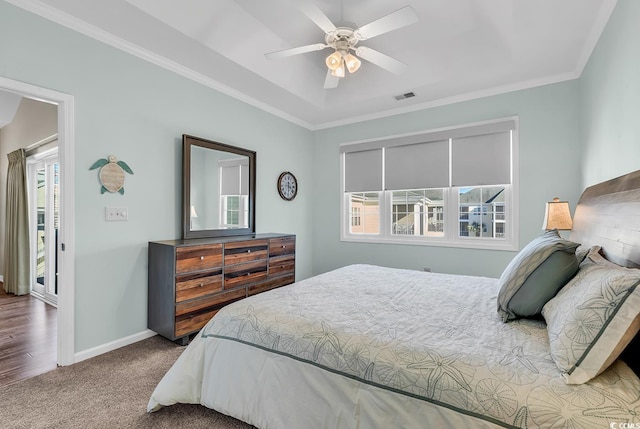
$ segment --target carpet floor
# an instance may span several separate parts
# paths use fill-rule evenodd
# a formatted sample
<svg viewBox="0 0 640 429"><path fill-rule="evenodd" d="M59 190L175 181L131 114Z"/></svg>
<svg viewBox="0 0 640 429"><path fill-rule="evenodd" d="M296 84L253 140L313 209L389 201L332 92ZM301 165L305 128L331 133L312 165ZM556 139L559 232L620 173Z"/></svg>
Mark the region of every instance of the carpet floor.
<svg viewBox="0 0 640 429"><path fill-rule="evenodd" d="M5 428L89 428L203 428L226 429L249 429L254 427L200 405L177 404L150 414L146 412L147 403L158 382L182 352L184 348L158 336L151 338L67 367L61 367L41 375L17 383L0 390L0 427Z"/></svg>

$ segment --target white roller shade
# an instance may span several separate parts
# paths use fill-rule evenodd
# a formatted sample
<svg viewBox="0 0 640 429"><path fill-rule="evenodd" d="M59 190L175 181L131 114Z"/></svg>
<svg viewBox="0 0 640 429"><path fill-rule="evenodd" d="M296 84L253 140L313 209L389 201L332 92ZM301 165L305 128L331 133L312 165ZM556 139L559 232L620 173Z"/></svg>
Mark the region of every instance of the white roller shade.
<svg viewBox="0 0 640 429"><path fill-rule="evenodd" d="M511 148L510 131L452 139L452 186L473 186L507 184L511 184Z"/></svg>
<svg viewBox="0 0 640 429"><path fill-rule="evenodd" d="M449 144L447 139L433 142L390 147L385 150L385 189L390 190L435 188L449 187Z"/></svg>
<svg viewBox="0 0 640 429"><path fill-rule="evenodd" d="M345 153L345 192L370 192L382 190L382 175L383 171L382 164L382 149L376 149L356 152Z"/></svg>
<svg viewBox="0 0 640 429"><path fill-rule="evenodd" d="M230 166L221 167L221 195L240 195L240 165Z"/></svg>
<svg viewBox="0 0 640 429"><path fill-rule="evenodd" d="M365 141L354 143L348 143L340 145L340 153L346 153L393 147L434 142L443 140L454 139L477 136L487 134L493 134L513 130L515 129L515 122L512 118L495 122L465 126L448 129L444 129L425 132L402 136Z"/></svg>

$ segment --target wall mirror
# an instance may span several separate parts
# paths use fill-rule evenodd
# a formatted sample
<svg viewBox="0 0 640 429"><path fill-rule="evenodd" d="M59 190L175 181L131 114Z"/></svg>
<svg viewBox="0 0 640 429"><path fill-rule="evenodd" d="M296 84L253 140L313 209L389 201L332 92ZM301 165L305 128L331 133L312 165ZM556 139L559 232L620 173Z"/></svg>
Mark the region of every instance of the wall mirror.
<svg viewBox="0 0 640 429"><path fill-rule="evenodd" d="M255 232L256 152L188 135L183 135L183 239L250 234Z"/></svg>

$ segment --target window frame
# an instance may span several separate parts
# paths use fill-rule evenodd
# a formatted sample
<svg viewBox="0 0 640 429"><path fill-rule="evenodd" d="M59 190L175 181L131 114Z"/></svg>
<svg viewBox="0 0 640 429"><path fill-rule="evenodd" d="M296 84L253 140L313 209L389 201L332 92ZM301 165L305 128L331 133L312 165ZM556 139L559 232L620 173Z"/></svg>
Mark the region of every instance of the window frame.
<svg viewBox="0 0 640 429"><path fill-rule="evenodd" d="M519 125L517 116L430 130L391 136L380 139L372 139L341 144L340 163L340 201L341 225L340 240L346 242L376 243L385 244L402 244L447 247L513 251L519 249L519 195L519 170L518 166L519 152ZM511 135L511 185L492 184L484 186L505 186L505 239L498 239L491 237L464 237L459 235L459 213L460 207L459 188L476 188L481 186L450 186L443 188L444 236L440 237L428 236L392 235L393 203L393 192L402 190L391 190L377 191L379 195L379 233L375 234L351 233L350 198L351 192L345 192L345 152L342 148L349 145L376 142L383 145L384 141L391 141L396 139L419 136L423 134L440 133L464 128L513 121L514 125Z"/></svg>

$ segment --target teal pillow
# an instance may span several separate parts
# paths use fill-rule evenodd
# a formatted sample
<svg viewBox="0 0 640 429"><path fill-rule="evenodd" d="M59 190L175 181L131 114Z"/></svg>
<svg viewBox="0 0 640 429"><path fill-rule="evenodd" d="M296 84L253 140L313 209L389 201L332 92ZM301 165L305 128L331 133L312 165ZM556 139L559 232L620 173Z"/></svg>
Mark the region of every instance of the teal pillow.
<svg viewBox="0 0 640 429"><path fill-rule="evenodd" d="M539 315L544 305L574 276L578 269L578 261L575 255L575 251L579 244L561 238L556 230L546 232L526 245L508 265L499 279L498 312L504 322L521 317L530 317Z"/></svg>

